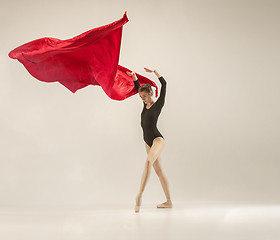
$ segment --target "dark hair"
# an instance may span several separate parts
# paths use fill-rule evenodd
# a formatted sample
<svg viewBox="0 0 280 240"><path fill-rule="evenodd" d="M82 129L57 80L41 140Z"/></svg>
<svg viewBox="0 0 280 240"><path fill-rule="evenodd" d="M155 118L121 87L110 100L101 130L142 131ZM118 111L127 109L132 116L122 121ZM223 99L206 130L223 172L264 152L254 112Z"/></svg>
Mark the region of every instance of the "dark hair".
<svg viewBox="0 0 280 240"><path fill-rule="evenodd" d="M141 92L144 91L148 93L152 92L152 89L150 84L144 84L139 87L139 91L137 92Z"/></svg>

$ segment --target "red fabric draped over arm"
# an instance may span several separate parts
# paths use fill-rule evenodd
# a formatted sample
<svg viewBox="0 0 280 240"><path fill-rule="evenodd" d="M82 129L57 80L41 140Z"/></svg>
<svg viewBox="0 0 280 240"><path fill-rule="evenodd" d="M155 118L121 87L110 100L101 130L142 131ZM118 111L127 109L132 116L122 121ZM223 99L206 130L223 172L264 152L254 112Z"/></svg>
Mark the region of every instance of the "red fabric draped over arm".
<svg viewBox="0 0 280 240"><path fill-rule="evenodd" d="M129 21L125 13L122 18L112 23L90 30L70 39L63 40L45 37L27 43L18 47L9 53L9 57L17 60L22 63L31 75L39 80L46 82L59 82L74 93L78 90L89 85L100 85L104 91L111 99L118 100L123 100L137 93L135 89L132 77L128 76L125 71L131 71L123 66L118 65L122 33L122 26ZM158 94L158 89L155 83L146 77L137 74L140 84L150 83L156 90L156 97Z"/></svg>

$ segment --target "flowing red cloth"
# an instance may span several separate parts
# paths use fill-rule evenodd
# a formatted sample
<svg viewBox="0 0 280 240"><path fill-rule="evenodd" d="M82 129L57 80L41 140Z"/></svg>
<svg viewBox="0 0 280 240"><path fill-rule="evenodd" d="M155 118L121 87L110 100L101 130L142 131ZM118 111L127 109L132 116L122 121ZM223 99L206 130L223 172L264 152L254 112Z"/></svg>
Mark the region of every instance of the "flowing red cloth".
<svg viewBox="0 0 280 240"><path fill-rule="evenodd" d="M9 57L17 60L22 63L31 75L39 80L46 82L59 82L74 93L78 90L89 85L100 85L104 91L111 99L118 100L123 100L137 93L132 78L126 74L127 68L118 65L122 34L122 26L129 21L125 12L122 18L112 23L90 30L70 39L64 40L46 37L35 40L22 45L16 48L9 53ZM149 79L137 73L136 74L141 85L147 83L156 88L156 97L158 94L158 89L155 83Z"/></svg>

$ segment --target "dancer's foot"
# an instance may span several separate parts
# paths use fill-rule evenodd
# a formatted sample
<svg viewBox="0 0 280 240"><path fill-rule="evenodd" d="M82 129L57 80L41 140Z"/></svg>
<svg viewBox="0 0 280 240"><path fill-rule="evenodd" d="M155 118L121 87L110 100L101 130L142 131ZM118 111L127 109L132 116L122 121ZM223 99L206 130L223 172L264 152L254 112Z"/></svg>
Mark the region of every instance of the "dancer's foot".
<svg viewBox="0 0 280 240"><path fill-rule="evenodd" d="M142 200L142 193L138 193L137 197L136 195L136 199L135 212L138 213L139 212Z"/></svg>
<svg viewBox="0 0 280 240"><path fill-rule="evenodd" d="M157 208L172 208L173 206L172 202L170 201L172 200L168 201L167 201L161 204L159 204L158 203Z"/></svg>

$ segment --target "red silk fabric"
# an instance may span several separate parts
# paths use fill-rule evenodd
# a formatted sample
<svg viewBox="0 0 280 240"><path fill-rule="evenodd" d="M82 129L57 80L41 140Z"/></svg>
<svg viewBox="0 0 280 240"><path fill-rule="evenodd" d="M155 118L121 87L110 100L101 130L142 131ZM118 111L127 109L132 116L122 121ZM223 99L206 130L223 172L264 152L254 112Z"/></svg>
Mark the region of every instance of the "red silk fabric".
<svg viewBox="0 0 280 240"><path fill-rule="evenodd" d="M111 99L118 100L123 100L137 93L132 78L126 74L127 68L118 65L122 33L122 26L129 21L125 12L122 18L112 23L90 30L70 39L64 40L53 38L41 38L27 43L16 48L9 53L9 57L17 60L22 63L31 75L39 80L46 82L59 82L74 93L79 89L83 88L89 85L100 85L104 91ZM156 88L156 97L158 94L158 89L155 83L149 79L141 75L136 73L140 84L148 83Z"/></svg>

